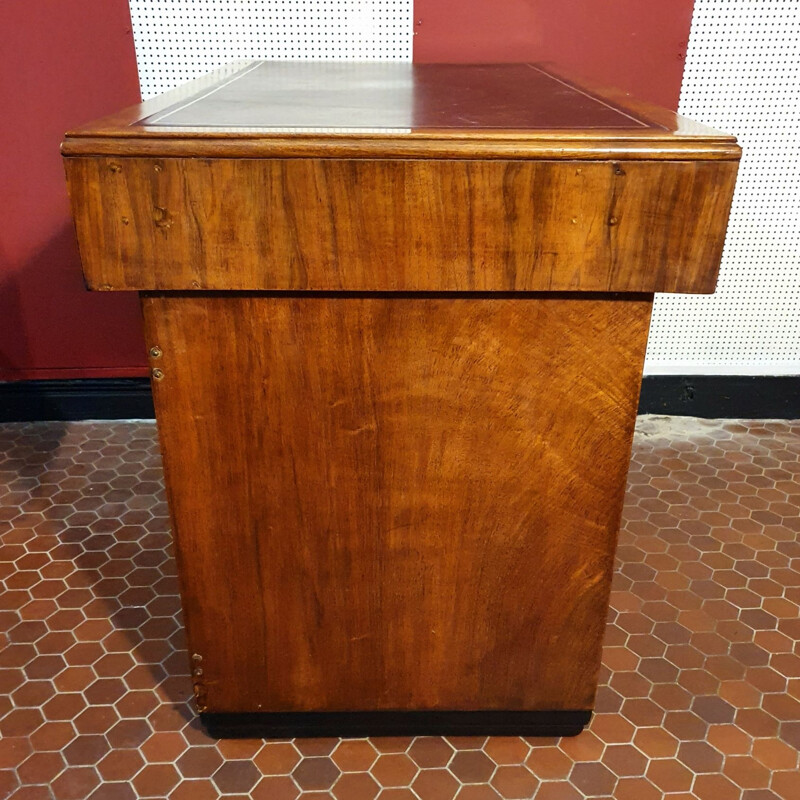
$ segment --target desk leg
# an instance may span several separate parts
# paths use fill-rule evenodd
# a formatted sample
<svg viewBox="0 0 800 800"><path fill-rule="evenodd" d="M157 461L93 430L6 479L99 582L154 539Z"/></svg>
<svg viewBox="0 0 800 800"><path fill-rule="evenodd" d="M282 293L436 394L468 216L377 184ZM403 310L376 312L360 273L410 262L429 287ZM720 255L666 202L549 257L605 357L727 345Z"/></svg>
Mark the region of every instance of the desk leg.
<svg viewBox="0 0 800 800"><path fill-rule="evenodd" d="M263 714L282 730L306 731L310 723L345 725L340 712L363 712L350 719L358 732L385 731L374 712L417 712L398 724L434 731L458 722L493 730L492 720L522 731L578 732L592 708L653 295L380 296L195 294L144 296L147 344L163 351L151 364L162 372L154 391L198 706L222 732L230 732L231 714Z"/></svg>

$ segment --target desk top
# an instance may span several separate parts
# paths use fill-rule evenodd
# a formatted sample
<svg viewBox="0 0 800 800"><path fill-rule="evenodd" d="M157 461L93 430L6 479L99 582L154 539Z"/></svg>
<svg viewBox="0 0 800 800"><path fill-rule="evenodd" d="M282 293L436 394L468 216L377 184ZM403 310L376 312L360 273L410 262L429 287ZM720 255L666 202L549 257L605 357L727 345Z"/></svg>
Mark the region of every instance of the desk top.
<svg viewBox="0 0 800 800"><path fill-rule="evenodd" d="M290 62L262 61L249 65L221 83L138 122L137 125L213 129L250 128L325 131L394 130L400 133L429 129L577 129L592 128L633 129L664 126L637 118L634 114L578 88L532 64L484 65L415 65L404 63Z"/></svg>
<svg viewBox="0 0 800 800"><path fill-rule="evenodd" d="M575 83L546 66L533 64L463 65L370 62L251 61L235 63L156 98L68 133L63 148L64 155L259 156L538 158L736 159L740 155L734 138L659 108L647 106L610 90L601 92Z"/></svg>

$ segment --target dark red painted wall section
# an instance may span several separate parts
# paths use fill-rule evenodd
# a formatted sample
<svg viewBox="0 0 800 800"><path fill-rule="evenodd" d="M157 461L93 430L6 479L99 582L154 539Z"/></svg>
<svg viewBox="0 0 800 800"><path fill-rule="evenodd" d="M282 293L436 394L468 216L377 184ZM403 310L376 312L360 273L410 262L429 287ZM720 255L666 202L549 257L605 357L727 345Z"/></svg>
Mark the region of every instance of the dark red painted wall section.
<svg viewBox="0 0 800 800"><path fill-rule="evenodd" d="M1 0L0 5L0 285L0 380L36 378L147 375L138 301L134 295L88 293L83 285L68 205L59 145L66 129L139 101L139 88L127 0L72 0L42 3L25 0Z"/></svg>
<svg viewBox="0 0 800 800"><path fill-rule="evenodd" d="M586 77L599 86L615 86L645 100L673 108L677 107L694 0L503 0L415 0L414 60L420 62L510 62L530 60L555 62L571 73Z"/></svg>

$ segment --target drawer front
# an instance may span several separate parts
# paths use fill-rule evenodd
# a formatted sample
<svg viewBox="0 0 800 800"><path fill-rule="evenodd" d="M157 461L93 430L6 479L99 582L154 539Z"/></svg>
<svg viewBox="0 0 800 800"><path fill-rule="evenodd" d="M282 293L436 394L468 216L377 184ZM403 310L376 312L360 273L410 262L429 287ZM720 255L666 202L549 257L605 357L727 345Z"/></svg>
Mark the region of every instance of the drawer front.
<svg viewBox="0 0 800 800"><path fill-rule="evenodd" d="M65 162L85 275L90 288L102 290L230 290L395 292L470 291L711 292L715 286L737 169L736 161L539 161L525 160L215 159L115 157L67 157Z"/></svg>

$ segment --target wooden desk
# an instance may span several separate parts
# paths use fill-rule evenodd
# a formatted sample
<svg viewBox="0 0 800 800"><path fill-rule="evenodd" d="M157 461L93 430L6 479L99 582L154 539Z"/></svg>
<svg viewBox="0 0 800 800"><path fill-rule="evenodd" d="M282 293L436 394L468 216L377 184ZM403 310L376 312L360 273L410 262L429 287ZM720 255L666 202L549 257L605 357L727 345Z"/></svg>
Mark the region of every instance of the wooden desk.
<svg viewBox="0 0 800 800"><path fill-rule="evenodd" d="M592 709L653 292L713 292L740 153L734 139L666 112L578 87L537 65L456 66L442 65L252 62L230 66L183 88L68 134L63 150L86 280L91 289L140 291L198 707L214 731L375 733L383 731L577 733Z"/></svg>

